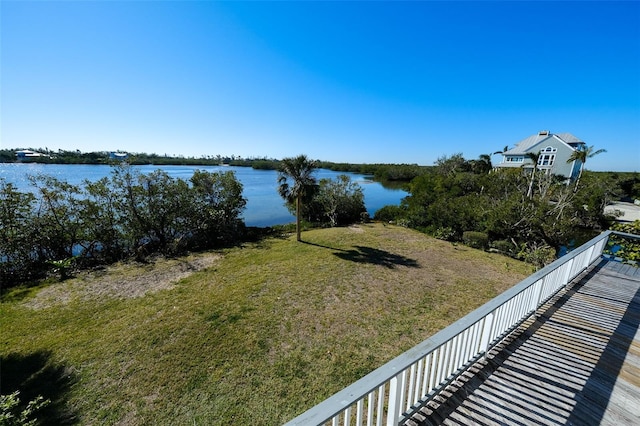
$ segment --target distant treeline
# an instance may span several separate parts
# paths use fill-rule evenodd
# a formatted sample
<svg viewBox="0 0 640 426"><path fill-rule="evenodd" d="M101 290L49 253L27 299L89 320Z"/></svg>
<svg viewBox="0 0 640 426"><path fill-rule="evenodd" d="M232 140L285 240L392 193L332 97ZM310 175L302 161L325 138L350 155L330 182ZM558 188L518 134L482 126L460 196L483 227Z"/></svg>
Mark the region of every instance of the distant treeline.
<svg viewBox="0 0 640 426"><path fill-rule="evenodd" d="M140 153L128 153L127 162L133 165L178 165L201 166L214 166L223 164L232 166L247 167L262 170L278 170L280 166L280 160L271 158L243 158L235 156L227 157L215 155L197 157L168 156L164 155ZM317 167L335 171L357 173L371 176L378 181L388 181L409 182L414 178L430 170L433 167L414 164L366 164L336 163L324 161L316 161ZM85 153L78 151L67 151L63 150L53 151L40 148L28 150L44 154L38 157L32 157L20 161L47 164L110 164L118 160L110 159L110 152L93 152ZM0 154L0 162L9 163L18 162L16 155L17 149L1 149Z"/></svg>
<svg viewBox="0 0 640 426"><path fill-rule="evenodd" d="M110 164L117 160L111 158L110 152L105 151L87 152L62 150L52 151L45 148L28 148L27 150L41 154L43 155L21 159L17 159L16 153L25 149L0 149L0 162L8 163L19 162L28 162L46 164ZM265 161L268 163L273 160L265 158L258 158L246 160L236 156L224 157L219 155L213 156L214 155L196 157L173 156L142 153L126 153L126 159L129 164L136 165L193 165L200 166L211 165L230 164L241 166L249 166L254 162L260 162Z"/></svg>

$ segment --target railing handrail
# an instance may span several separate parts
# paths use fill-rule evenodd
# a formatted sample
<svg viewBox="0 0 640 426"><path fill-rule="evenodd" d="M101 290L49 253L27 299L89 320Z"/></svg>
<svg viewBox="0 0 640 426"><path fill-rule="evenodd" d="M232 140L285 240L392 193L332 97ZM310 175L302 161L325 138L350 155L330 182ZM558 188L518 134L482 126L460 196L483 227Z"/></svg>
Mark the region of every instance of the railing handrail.
<svg viewBox="0 0 640 426"><path fill-rule="evenodd" d="M286 424L286 426L303 425L320 425L334 417L382 385L388 382L424 357L456 338L472 326L485 318L529 288L584 253L600 245L599 253L591 253L585 266L566 277L567 282L571 281L599 258L602 254L610 235L614 233L627 238L640 238L635 235L612 231L605 231L591 240L539 270L483 305L427 339L388 362L310 409ZM539 302L534 311L543 303ZM525 318L531 315L530 311Z"/></svg>

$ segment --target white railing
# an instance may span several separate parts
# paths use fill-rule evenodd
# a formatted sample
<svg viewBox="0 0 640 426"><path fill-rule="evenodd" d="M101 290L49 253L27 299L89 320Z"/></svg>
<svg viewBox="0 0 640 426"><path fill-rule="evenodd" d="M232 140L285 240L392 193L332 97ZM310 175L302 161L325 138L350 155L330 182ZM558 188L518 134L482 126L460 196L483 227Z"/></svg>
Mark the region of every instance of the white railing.
<svg viewBox="0 0 640 426"><path fill-rule="evenodd" d="M432 398L455 378L487 353L547 301L600 258L612 231L607 231L545 267L466 316L339 392L287 423L286 426L303 425L341 425L394 426L407 420L416 409Z"/></svg>

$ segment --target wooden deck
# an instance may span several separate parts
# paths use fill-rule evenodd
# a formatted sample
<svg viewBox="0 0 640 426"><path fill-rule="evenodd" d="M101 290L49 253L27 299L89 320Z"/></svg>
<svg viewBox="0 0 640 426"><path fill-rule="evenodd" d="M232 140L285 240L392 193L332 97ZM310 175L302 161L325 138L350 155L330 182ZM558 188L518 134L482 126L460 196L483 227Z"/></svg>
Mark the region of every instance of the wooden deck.
<svg viewBox="0 0 640 426"><path fill-rule="evenodd" d="M640 425L640 269L612 261L602 261L565 293L549 302L538 311L539 315L522 325L516 334L491 351L486 361L480 362L456 380L424 407L406 424L413 425L566 425Z"/></svg>

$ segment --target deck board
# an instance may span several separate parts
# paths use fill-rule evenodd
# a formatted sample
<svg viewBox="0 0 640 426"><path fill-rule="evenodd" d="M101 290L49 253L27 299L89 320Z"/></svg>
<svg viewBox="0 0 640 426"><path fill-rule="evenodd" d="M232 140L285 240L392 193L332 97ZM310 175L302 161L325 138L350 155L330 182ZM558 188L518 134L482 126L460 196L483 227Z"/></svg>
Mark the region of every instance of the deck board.
<svg viewBox="0 0 640 426"><path fill-rule="evenodd" d="M424 426L440 424L449 425L595 425L640 425L640 268L604 260L575 284L568 291L552 300L538 311L538 315L523 324L515 334L492 351L490 355L456 380L437 397L422 408L407 424Z"/></svg>

